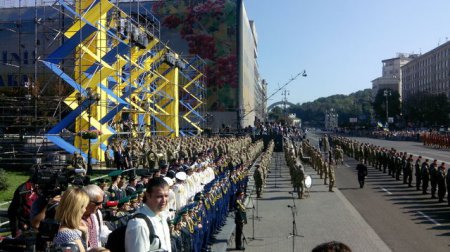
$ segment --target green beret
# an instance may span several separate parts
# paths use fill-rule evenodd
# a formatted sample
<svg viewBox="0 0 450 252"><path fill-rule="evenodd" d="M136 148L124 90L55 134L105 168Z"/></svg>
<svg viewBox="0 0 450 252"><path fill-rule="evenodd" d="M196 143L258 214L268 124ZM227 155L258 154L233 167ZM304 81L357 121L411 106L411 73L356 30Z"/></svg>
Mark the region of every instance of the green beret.
<svg viewBox="0 0 450 252"><path fill-rule="evenodd" d="M179 210L178 214L179 213L180 215L187 214L188 210L186 207L185 208L181 208L183 209Z"/></svg>
<svg viewBox="0 0 450 252"><path fill-rule="evenodd" d="M179 224L181 220L181 217L180 216L176 216L173 220L174 224L175 225Z"/></svg>
<svg viewBox="0 0 450 252"><path fill-rule="evenodd" d="M130 197L130 201L131 201L134 202L132 201L137 201L137 195L138 197L137 193L133 194L129 196Z"/></svg>
<svg viewBox="0 0 450 252"><path fill-rule="evenodd" d="M136 194L140 194L144 192L144 188L143 187L139 187L141 188L136 189Z"/></svg>
<svg viewBox="0 0 450 252"><path fill-rule="evenodd" d="M128 197L125 197L119 200L119 204L118 202L119 206L120 206L128 202L130 202L130 196L126 196Z"/></svg>
<svg viewBox="0 0 450 252"><path fill-rule="evenodd" d="M109 177L116 177L122 174L124 172L121 170L116 170L114 171L113 171L109 173L108 174Z"/></svg>

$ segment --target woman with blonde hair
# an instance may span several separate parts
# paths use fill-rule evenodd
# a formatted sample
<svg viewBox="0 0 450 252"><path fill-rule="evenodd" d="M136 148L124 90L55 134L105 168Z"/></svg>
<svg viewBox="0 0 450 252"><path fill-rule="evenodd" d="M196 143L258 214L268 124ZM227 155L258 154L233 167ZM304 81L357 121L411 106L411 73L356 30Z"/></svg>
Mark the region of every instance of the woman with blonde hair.
<svg viewBox="0 0 450 252"><path fill-rule="evenodd" d="M89 202L89 197L86 192L79 188L70 188L65 191L57 208L55 217L60 223L59 229L53 241L54 245L61 245L74 244L78 246L80 252L85 252L87 248L88 236L87 238L88 231L87 227L82 220L83 215Z"/></svg>

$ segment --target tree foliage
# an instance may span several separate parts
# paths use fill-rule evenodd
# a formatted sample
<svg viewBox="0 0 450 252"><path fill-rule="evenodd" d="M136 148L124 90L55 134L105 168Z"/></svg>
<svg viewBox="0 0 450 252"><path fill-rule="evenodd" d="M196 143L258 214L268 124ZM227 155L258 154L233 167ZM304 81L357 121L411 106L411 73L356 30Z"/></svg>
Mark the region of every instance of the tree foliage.
<svg viewBox="0 0 450 252"><path fill-rule="evenodd" d="M450 111L450 102L445 94L437 94L421 93L410 97L404 103L405 120L407 121L410 126L421 127L428 127L444 125L449 125L450 123L449 117Z"/></svg>
<svg viewBox="0 0 450 252"><path fill-rule="evenodd" d="M281 108L277 106L278 107L275 107L270 111L269 116L269 120L276 121L280 121L283 117L284 113L282 108L281 110Z"/></svg>
<svg viewBox="0 0 450 252"><path fill-rule="evenodd" d="M349 118L353 117L358 118L359 125L369 125L372 112L372 108L371 104L372 100L372 93L371 89L366 89L364 90L355 92L349 95L334 95L327 97L320 98L312 102L308 102L292 106L289 110L290 113L295 113L298 117L302 119L303 124L307 126L320 127L324 127L325 111L333 108L339 116L339 120L338 122L340 127L350 126Z"/></svg>
<svg viewBox="0 0 450 252"><path fill-rule="evenodd" d="M2 169L0 169L0 191L4 191L4 190L8 189L9 185L7 180L7 176L6 172Z"/></svg>
<svg viewBox="0 0 450 252"><path fill-rule="evenodd" d="M399 118L401 113L401 109L400 96L398 92L394 90L388 89L380 89L377 93L374 100L373 104L373 108L376 118L381 121L386 122L387 120L386 115L386 111L388 111L388 116L390 117ZM387 95L384 95L386 91Z"/></svg>

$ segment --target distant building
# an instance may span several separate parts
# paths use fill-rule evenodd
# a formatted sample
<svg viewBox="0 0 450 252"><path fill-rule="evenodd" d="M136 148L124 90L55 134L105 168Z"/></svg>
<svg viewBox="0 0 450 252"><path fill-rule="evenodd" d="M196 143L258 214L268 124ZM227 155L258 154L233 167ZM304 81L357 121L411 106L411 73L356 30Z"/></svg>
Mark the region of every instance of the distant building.
<svg viewBox="0 0 450 252"><path fill-rule="evenodd" d="M383 65L382 70L382 76L373 80L372 83L372 93L374 98L380 89L390 89L399 92L400 96L400 99L402 99L402 74L401 67L403 66L418 56L415 54L410 54L412 55L402 53L398 53L397 57L389 59L382 60Z"/></svg>
<svg viewBox="0 0 450 252"><path fill-rule="evenodd" d="M423 93L436 94L445 93L449 98L450 96L450 42L447 42L411 61L402 67L402 80L403 84L402 95L405 100L414 95Z"/></svg>
<svg viewBox="0 0 450 252"><path fill-rule="evenodd" d="M334 130L338 128L338 115L336 111L332 108L328 110L326 110L325 115L325 129L328 130Z"/></svg>

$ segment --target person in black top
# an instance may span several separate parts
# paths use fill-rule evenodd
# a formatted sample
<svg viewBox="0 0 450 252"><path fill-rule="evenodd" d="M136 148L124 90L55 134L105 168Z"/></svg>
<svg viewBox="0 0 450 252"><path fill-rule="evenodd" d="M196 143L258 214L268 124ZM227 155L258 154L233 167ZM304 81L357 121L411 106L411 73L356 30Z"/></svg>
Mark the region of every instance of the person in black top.
<svg viewBox="0 0 450 252"><path fill-rule="evenodd" d="M244 192L240 190L236 193L236 200L235 221L236 227L235 238L236 250L244 250L242 243L243 225L247 223L246 213L245 210L246 210L243 200L244 202Z"/></svg>
<svg viewBox="0 0 450 252"><path fill-rule="evenodd" d="M358 179L360 186L360 188L362 188L364 187L365 177L366 177L368 173L367 166L365 166L361 161L357 166L356 168L358 172Z"/></svg>

